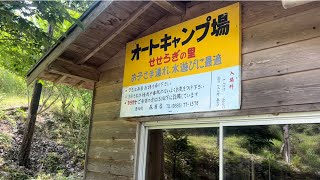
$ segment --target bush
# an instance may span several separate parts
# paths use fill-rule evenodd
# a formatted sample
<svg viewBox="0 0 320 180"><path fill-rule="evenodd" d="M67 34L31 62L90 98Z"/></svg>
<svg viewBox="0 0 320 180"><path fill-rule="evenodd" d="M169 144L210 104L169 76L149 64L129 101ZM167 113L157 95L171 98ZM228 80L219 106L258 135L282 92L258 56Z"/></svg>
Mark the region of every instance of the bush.
<svg viewBox="0 0 320 180"><path fill-rule="evenodd" d="M42 173L38 174L38 175L35 180L75 180L79 179L79 177L71 176L66 176L68 177L64 176L64 175L62 171L60 171L56 174L48 174Z"/></svg>
<svg viewBox="0 0 320 180"><path fill-rule="evenodd" d="M56 173L63 168L61 165L62 163L63 165L63 163L60 158L59 154L55 152L50 152L50 154L49 152L45 158L41 160L41 162L46 169L47 169L51 172Z"/></svg>
<svg viewBox="0 0 320 180"><path fill-rule="evenodd" d="M30 175L25 172L21 169L15 166L9 165L3 165L5 166L1 167L0 175L0 179L11 180L25 180L30 178Z"/></svg>

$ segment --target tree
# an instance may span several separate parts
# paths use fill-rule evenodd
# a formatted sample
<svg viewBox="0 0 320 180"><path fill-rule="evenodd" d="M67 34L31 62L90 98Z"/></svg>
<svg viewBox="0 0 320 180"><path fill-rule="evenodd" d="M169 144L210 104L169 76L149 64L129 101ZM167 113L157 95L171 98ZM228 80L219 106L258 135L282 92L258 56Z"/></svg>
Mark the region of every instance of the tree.
<svg viewBox="0 0 320 180"><path fill-rule="evenodd" d="M281 139L281 134L278 132L282 132L280 131L278 126L247 126L243 127L227 127L226 130L227 134L226 136L234 135L245 136L247 141L243 143L243 147L247 149L251 154L251 173L250 175L251 179L255 179L255 164L253 154L254 154L261 151L262 149L266 148L270 148L273 144L272 140L276 139L279 140Z"/></svg>
<svg viewBox="0 0 320 180"><path fill-rule="evenodd" d="M82 12L72 11L75 10L85 10L90 4L90 2L81 2L73 1L72 3L56 1L0 1L0 12L1 16L0 27L0 47L1 51L0 56L0 65L23 77L30 68L50 46L56 42L57 40L71 24L79 21L77 19ZM51 38L47 30L49 25L56 30ZM84 8L79 8L80 6Z"/></svg>
<svg viewBox="0 0 320 180"><path fill-rule="evenodd" d="M172 179L192 179L193 176L195 172L195 165L196 161L195 159L197 151L196 151L195 147L191 145L188 141L188 137L185 132L184 130L176 129L172 130L170 130L164 133L164 148L165 154L164 152L166 168L166 175Z"/></svg>
<svg viewBox="0 0 320 180"><path fill-rule="evenodd" d="M284 157L287 164L290 164L291 160L291 152L290 141L289 137L290 139L289 132L289 125L287 124L285 125L283 125L283 144L281 148L281 151Z"/></svg>
<svg viewBox="0 0 320 180"><path fill-rule="evenodd" d="M34 89L28 114L27 123L26 121L25 127L24 134L22 142L20 149L19 156L19 164L23 166L27 166L29 163L29 157L31 148L31 144L34 132L36 119L40 98L41 96L42 84L37 81L36 80L34 87Z"/></svg>
<svg viewBox="0 0 320 180"><path fill-rule="evenodd" d="M69 27L72 23L77 22L78 15L71 15L70 7L76 7L77 2L69 3L69 5L60 1L0 1L0 11L1 15L0 28L0 47L1 51L0 58L0 65L18 74L23 76L33 64L35 64L42 54L50 48L65 30L65 24L69 22ZM28 162L36 119L41 94L42 84L37 81L36 80L29 110L27 122L25 128L24 136L19 155L20 165L28 166Z"/></svg>

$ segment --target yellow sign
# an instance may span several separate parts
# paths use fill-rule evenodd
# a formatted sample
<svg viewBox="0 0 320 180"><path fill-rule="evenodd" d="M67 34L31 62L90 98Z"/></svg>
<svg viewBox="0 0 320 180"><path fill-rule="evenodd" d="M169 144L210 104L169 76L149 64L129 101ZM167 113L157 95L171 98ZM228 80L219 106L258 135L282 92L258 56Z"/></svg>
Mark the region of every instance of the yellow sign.
<svg viewBox="0 0 320 180"><path fill-rule="evenodd" d="M240 17L240 4L238 3L226 7L206 14L147 36L127 43L126 48L124 80L123 85L125 87L149 83L157 81L208 72L240 65L241 49L241 45L240 40L241 36Z"/></svg>

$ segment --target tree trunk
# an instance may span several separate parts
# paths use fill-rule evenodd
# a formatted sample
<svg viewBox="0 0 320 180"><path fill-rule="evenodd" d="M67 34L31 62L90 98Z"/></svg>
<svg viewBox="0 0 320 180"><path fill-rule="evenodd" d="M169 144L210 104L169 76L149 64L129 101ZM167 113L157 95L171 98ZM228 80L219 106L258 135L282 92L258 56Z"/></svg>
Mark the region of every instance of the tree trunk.
<svg viewBox="0 0 320 180"><path fill-rule="evenodd" d="M216 146L219 150L219 128L217 128L217 135L216 142Z"/></svg>
<svg viewBox="0 0 320 180"><path fill-rule="evenodd" d="M253 152L253 147L251 147L251 180L255 180L255 166Z"/></svg>
<svg viewBox="0 0 320 180"><path fill-rule="evenodd" d="M270 159L268 159L268 176L269 178L267 179L271 180L271 168Z"/></svg>
<svg viewBox="0 0 320 180"><path fill-rule="evenodd" d="M285 158L285 161L289 164L290 164L291 158L290 156L291 152L290 147L289 132L289 125L284 125L283 127L284 143L284 149L283 154Z"/></svg>
<svg viewBox="0 0 320 180"><path fill-rule="evenodd" d="M253 157L251 157L251 179L254 180L255 180L255 166Z"/></svg>
<svg viewBox="0 0 320 180"><path fill-rule="evenodd" d="M37 81L35 81L35 83L32 97L30 106L29 108L28 117L27 121L25 125L24 134L20 150L19 155L19 164L23 166L28 166L29 162L29 155L30 153L32 140L34 132L36 119L42 88L42 84Z"/></svg>

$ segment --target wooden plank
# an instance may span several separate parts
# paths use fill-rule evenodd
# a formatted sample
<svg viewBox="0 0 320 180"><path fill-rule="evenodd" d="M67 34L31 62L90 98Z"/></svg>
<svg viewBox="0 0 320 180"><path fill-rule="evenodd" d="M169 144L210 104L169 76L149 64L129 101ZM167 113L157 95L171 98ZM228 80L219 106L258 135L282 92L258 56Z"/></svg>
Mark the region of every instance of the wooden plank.
<svg viewBox="0 0 320 180"><path fill-rule="evenodd" d="M260 24L243 30L243 45L242 50L243 54L251 52L278 46L295 42L315 37L320 36L320 28L317 28L317 24L319 23L320 16L320 8L314 8L310 10L304 12L300 12L304 9L310 9L312 6L308 6L300 9L299 13L293 15L291 14L296 11L289 11L292 13L287 13L283 12L285 14L283 18L261 24L261 22L267 21L271 19L261 20ZM122 50L116 55L98 68L101 72L111 68L124 65L125 50ZM167 26L181 22L181 20L173 18L169 20L167 16L163 19L167 21L159 20L153 27L149 28L146 32L142 33L139 37L146 35L150 33L155 32L166 27L166 25L162 26L165 21ZM279 2L267 2L268 7L274 5ZM246 19L246 13L243 13L243 18ZM305 19L313 19L306 22ZM256 9L259 10L260 6L256 7ZM319 2L316 7L320 6ZM319 18L311 18L313 17L319 17ZM260 2L263 4L265 2ZM226 2L225 4L230 2Z"/></svg>
<svg viewBox="0 0 320 180"><path fill-rule="evenodd" d="M86 30L84 33L80 34L77 38L77 39L72 43L77 45L80 46L85 46L90 49L91 49L100 41L98 41L95 39L91 38L86 35Z"/></svg>
<svg viewBox="0 0 320 180"><path fill-rule="evenodd" d="M145 16L141 16L130 25L133 26L137 29L138 29L140 33L144 31L154 24L163 17L168 14L166 10L164 10L157 5L155 4L154 4L143 14L148 14Z"/></svg>
<svg viewBox="0 0 320 180"><path fill-rule="evenodd" d="M182 21L180 17L178 16L167 15L159 20L158 22L153 25L148 29L139 35L136 39L148 35L166 28L175 25L173 24L181 23ZM124 65L125 49L120 50L116 55L111 58L106 62L99 67L98 70L101 72Z"/></svg>
<svg viewBox="0 0 320 180"><path fill-rule="evenodd" d="M121 150L134 150L135 146L135 139L101 139L99 140L91 140L90 144L90 148L97 147L107 149L114 151Z"/></svg>
<svg viewBox="0 0 320 180"><path fill-rule="evenodd" d="M308 3L312 2L312 0L305 1L297 0L282 0L282 4L285 9L286 9L302 5Z"/></svg>
<svg viewBox="0 0 320 180"><path fill-rule="evenodd" d="M95 147L99 147L115 149L134 149L135 147L135 139L114 139L116 140L110 139L103 139L95 140L97 139L92 139L90 145L91 145ZM129 137L132 138L136 138L134 137Z"/></svg>
<svg viewBox="0 0 320 180"><path fill-rule="evenodd" d="M287 10L282 7L281 2L277 1L262 1L258 3L257 3L253 1L249 2L243 2L244 4L243 13L246 17L242 19L243 25L242 27L245 28L251 27L256 25L275 20L281 18L286 17L302 12L318 7L320 7L320 3L311 3L300 6Z"/></svg>
<svg viewBox="0 0 320 180"><path fill-rule="evenodd" d="M99 73L96 69L92 68L86 66L76 65L71 62L59 60L56 60L56 61L49 65L48 67L48 71L51 72L62 75L70 77L81 80L88 81L94 81L94 82L99 80Z"/></svg>
<svg viewBox="0 0 320 180"><path fill-rule="evenodd" d="M260 51L250 53L243 55L242 60L242 79L246 80L270 76L278 75L295 72L315 69L320 67L320 61L318 61L319 58L318 51L320 48L320 38L313 38L307 40L289 44ZM122 82L123 78L123 73L124 67L120 66L106 71L101 74L100 80L97 84L98 88L104 85L113 84L117 82ZM122 61L117 60L118 63Z"/></svg>
<svg viewBox="0 0 320 180"><path fill-rule="evenodd" d="M115 16L111 14L107 11L105 11L98 17L92 25L93 28L96 29L98 29L107 32L111 31L120 24L123 20L124 19Z"/></svg>
<svg viewBox="0 0 320 180"><path fill-rule="evenodd" d="M109 85L119 83L121 83L123 79L124 69L123 65L122 67L118 67L111 69L106 72L102 72L100 75L99 83L98 81L97 83L97 87L100 87Z"/></svg>
<svg viewBox="0 0 320 180"><path fill-rule="evenodd" d="M299 112L306 112L319 111L320 109L320 103L314 103L312 104L304 104L294 105L282 106L278 106L259 108L246 109L236 110L218 111L214 112L189 113L185 114L167 115L162 116L142 117L138 119L138 120L142 122L149 121L173 120L194 119L216 117L241 116L248 115L274 114L275 116L280 113Z"/></svg>
<svg viewBox="0 0 320 180"><path fill-rule="evenodd" d="M242 60L242 79L245 80L285 74L290 73L315 69L320 68L320 56L319 52L320 46L320 38L315 38L303 41L269 49L251 53L243 55Z"/></svg>
<svg viewBox="0 0 320 180"><path fill-rule="evenodd" d="M79 81L80 80L72 77L68 77L67 75L66 79L61 83L63 84L71 86L75 86Z"/></svg>
<svg viewBox="0 0 320 180"><path fill-rule="evenodd" d="M87 55L82 59L77 62L77 64L82 64L85 62L97 52L101 49L107 44L111 41L127 27L138 17L148 9L152 4L152 2L149 2L144 5L136 10L130 17L123 22L116 28L111 32L108 34L110 34L107 38L103 40Z"/></svg>
<svg viewBox="0 0 320 180"><path fill-rule="evenodd" d="M312 38L320 36L320 28L318 27L320 22L320 7L309 10L295 14L291 16L286 17L254 26L243 30L243 44L242 53L247 53L260 50L278 46L295 42Z"/></svg>
<svg viewBox="0 0 320 180"><path fill-rule="evenodd" d="M87 174L86 180L132 180L133 177L131 175L130 177L126 176L119 176L108 173L100 173L88 171Z"/></svg>
<svg viewBox="0 0 320 180"><path fill-rule="evenodd" d="M110 121L94 122L92 126L91 140L92 139L124 139L135 138L136 130L136 124L135 122L123 121L120 120L116 121Z"/></svg>
<svg viewBox="0 0 320 180"><path fill-rule="evenodd" d="M60 77L60 75L51 73L46 71L45 75L39 75L39 79L41 79L47 81L53 82Z"/></svg>
<svg viewBox="0 0 320 180"><path fill-rule="evenodd" d="M99 159L89 159L88 168L88 170L92 172L105 173L123 176L132 176L134 167L133 166L133 161L107 161Z"/></svg>
<svg viewBox="0 0 320 180"><path fill-rule="evenodd" d="M116 83L118 84L114 84L107 86L105 86L97 88L96 99L95 104L105 103L119 101L121 100L122 90L122 83Z"/></svg>
<svg viewBox="0 0 320 180"><path fill-rule="evenodd" d="M288 74L280 76L275 76L264 78L246 81L242 83L243 92L242 93L242 108L246 109L250 108L267 107L283 105L306 104L311 103L315 103L320 102L319 94L320 90L320 78L318 77L320 73L319 69L313 70L296 73Z"/></svg>
<svg viewBox="0 0 320 180"><path fill-rule="evenodd" d="M88 155L89 158L99 159L110 160L116 160L127 161L131 161L133 160L134 152L135 154L134 149L129 149L131 150L125 149L116 149L97 147L92 147L94 146L90 147Z"/></svg>
<svg viewBox="0 0 320 180"><path fill-rule="evenodd" d="M95 87L95 82L94 84L93 93L91 103L91 110L89 122L89 127L87 128L89 128L87 136L87 141L85 155L84 173L84 178L85 180L87 176L88 158L89 160L88 156L88 152L91 144L91 137L90 139L92 126L93 118L93 112L95 111L94 102L96 90Z"/></svg>
<svg viewBox="0 0 320 180"><path fill-rule="evenodd" d="M102 72L106 71L110 69L116 68L120 66L124 66L125 56L125 48L123 49L116 54L116 55L109 59L104 63L100 66L98 68L99 71Z"/></svg>
<svg viewBox="0 0 320 180"><path fill-rule="evenodd" d="M154 0L153 2L170 13L174 15L178 15L180 16L185 14L186 10L186 5L181 2L175 1L177 2L172 1L168 1L166 0L160 1Z"/></svg>
<svg viewBox="0 0 320 180"><path fill-rule="evenodd" d="M124 19L126 19L131 16L134 12L136 10L142 7L145 2L141 1L136 1L133 3L129 1L117 1L117 3L115 3L115 7L116 6L120 7L120 11L119 12L121 16L124 12L127 13L128 16Z"/></svg>
<svg viewBox="0 0 320 180"><path fill-rule="evenodd" d="M83 31L80 27L76 27L74 31L62 42L46 57L44 61L40 62L40 63L36 68L32 69L30 73L27 76L27 84L29 85L37 78L39 74L47 68L49 64L50 64L57 59L60 55L69 45L75 41L75 40ZM111 1L103 1L83 20L82 24L86 27L88 27L96 18L98 16L113 2Z"/></svg>
<svg viewBox="0 0 320 180"><path fill-rule="evenodd" d="M58 77L54 82L55 84L59 84L64 81L65 78L66 80L67 76L62 75Z"/></svg>
<svg viewBox="0 0 320 180"><path fill-rule="evenodd" d="M82 88L90 90L93 90L94 88L94 86L95 82L85 82L82 86Z"/></svg>
<svg viewBox="0 0 320 180"><path fill-rule="evenodd" d="M82 88L86 82L86 81L81 80L74 86L77 88Z"/></svg>
<svg viewBox="0 0 320 180"><path fill-rule="evenodd" d="M77 52L75 53L82 55L80 54L85 54L91 51L90 50L87 46L76 45L78 44L73 43L68 46L68 50L70 50L74 52Z"/></svg>
<svg viewBox="0 0 320 180"><path fill-rule="evenodd" d="M319 2L310 3L296 7L287 10L282 7L281 1L243 1L239 3L241 3L242 10L242 22L241 27L246 28L267 22L277 19L285 17L314 8L320 6ZM187 7L186 15L183 20L188 20L193 18L210 12L224 7L236 3L231 1L216 2L209 1L207 2L203 2L199 3L191 2L187 3Z"/></svg>
<svg viewBox="0 0 320 180"><path fill-rule="evenodd" d="M116 102L103 103L99 104L95 104L95 110L93 113L93 121L95 122L102 121L119 120L120 112L120 108L121 106L120 101L116 101Z"/></svg>

